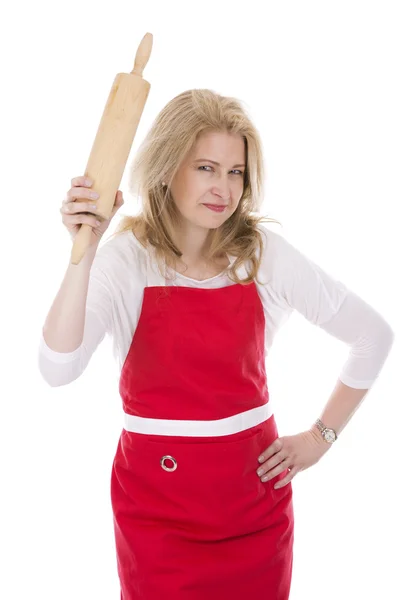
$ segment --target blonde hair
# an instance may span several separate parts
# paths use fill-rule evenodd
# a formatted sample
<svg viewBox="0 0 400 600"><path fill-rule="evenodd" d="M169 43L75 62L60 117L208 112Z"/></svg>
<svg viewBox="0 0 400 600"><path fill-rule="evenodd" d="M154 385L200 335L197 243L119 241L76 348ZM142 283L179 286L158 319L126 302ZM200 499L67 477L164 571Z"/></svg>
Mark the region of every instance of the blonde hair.
<svg viewBox="0 0 400 600"><path fill-rule="evenodd" d="M130 193L142 198L142 210L138 215L123 217L113 236L131 230L145 247L149 244L153 247L160 269L165 260L165 265L174 268L176 261L182 254L173 241L173 232L179 220L179 213L172 198L169 187L176 173L201 134L213 131L240 134L245 141L246 159L243 193L236 211L220 227L210 230L205 258L212 261L225 253L236 257L227 274L236 283L248 284L256 279L261 257L262 239L256 225L263 221L281 223L273 219L253 214L259 209L263 196L264 169L262 147L260 136L239 101L234 98L222 96L208 89L191 89L180 94L167 103L158 115L136 154L130 171L129 182ZM247 278L239 279L237 272L247 262ZM168 181L168 186L163 185L163 181Z"/></svg>

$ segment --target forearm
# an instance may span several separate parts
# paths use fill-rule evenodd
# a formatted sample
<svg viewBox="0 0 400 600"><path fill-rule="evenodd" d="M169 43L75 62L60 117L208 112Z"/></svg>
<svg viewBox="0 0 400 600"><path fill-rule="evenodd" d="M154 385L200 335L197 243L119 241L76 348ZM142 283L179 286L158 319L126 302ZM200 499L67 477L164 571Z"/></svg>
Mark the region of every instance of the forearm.
<svg viewBox="0 0 400 600"><path fill-rule="evenodd" d="M319 417L326 427L334 429L338 435L344 428L361 404L369 389L356 389L348 386L338 380L337 383ZM328 447L328 445L323 439L317 427L314 423L310 429L318 441Z"/></svg>
<svg viewBox="0 0 400 600"><path fill-rule="evenodd" d="M78 348L82 342L84 330L86 306L90 270L98 247L91 245L78 265L69 264L60 288L46 318L43 329L43 337L49 348L58 352L69 353Z"/></svg>

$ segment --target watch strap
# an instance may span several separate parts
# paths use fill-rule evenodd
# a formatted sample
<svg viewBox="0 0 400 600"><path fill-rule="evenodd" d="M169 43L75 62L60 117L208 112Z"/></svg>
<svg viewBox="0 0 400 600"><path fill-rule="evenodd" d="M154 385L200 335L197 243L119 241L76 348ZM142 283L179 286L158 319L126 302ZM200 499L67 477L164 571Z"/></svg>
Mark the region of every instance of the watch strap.
<svg viewBox="0 0 400 600"><path fill-rule="evenodd" d="M324 423L319 419L318 418L315 422L315 424L320 431L325 441L328 441L326 438L326 436L324 434L325 431L330 432L328 431L333 432L335 441L338 437L336 432L334 429L326 427ZM333 440L329 440L331 443Z"/></svg>

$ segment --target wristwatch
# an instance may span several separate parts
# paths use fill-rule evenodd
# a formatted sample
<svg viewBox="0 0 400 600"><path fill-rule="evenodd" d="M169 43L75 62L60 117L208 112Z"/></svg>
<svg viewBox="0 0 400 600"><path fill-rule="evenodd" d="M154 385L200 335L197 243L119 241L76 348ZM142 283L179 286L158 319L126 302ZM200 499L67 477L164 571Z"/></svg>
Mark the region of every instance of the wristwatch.
<svg viewBox="0 0 400 600"><path fill-rule="evenodd" d="M334 430L325 426L320 419L316 419L315 423L321 434L323 438L326 442L331 444L335 441L336 441L338 436Z"/></svg>

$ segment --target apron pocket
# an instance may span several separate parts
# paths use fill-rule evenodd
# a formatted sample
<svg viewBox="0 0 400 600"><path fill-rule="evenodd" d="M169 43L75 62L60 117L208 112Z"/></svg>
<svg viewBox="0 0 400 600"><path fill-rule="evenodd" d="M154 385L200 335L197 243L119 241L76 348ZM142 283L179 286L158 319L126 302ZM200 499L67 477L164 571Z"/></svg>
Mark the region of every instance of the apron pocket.
<svg viewBox="0 0 400 600"><path fill-rule="evenodd" d="M277 505L291 496L290 484L279 490L273 490L273 484L277 479L263 483L255 471L259 468L258 457L278 436L273 415L262 424L233 435L214 437L155 436L134 433L123 430L114 462L113 485L119 484L129 501L123 504L129 507L132 516L152 524L161 523L186 532L197 539L214 540L255 532L273 525L280 512ZM114 488L114 497L119 495Z"/></svg>

